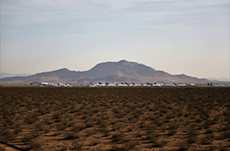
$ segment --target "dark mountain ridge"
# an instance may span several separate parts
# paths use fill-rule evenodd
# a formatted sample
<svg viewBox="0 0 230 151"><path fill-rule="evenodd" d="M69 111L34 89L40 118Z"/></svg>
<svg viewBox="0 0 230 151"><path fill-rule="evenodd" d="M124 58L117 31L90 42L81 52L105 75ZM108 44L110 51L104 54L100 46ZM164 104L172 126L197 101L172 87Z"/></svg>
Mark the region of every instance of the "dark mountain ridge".
<svg viewBox="0 0 230 151"><path fill-rule="evenodd" d="M140 63L125 61L127 60L122 60L117 62L107 62L99 63L89 70L85 71L72 71L66 68L61 69L48 72L43 72L28 76L24 77L18 77L4 78L0 79L0 82L15 82L28 83L34 81L60 82L79 83L87 83L91 81L106 81L113 82L111 81L120 82L147 82L164 81L169 83L178 82L184 82L191 83L189 82L198 83L205 83L209 80L204 79L200 79L182 74L178 75L172 75L166 72L162 71L155 70L155 69Z"/></svg>

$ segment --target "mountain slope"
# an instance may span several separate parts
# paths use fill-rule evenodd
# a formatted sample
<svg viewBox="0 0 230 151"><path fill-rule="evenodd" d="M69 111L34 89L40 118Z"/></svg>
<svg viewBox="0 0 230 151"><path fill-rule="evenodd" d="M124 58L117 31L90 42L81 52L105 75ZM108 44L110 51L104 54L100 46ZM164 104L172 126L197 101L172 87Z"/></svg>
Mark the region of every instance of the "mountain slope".
<svg viewBox="0 0 230 151"><path fill-rule="evenodd" d="M97 78L110 75L114 75L132 77L134 78L149 77L168 76L169 74L165 72L161 71L157 71L154 69L145 65L136 63L137 62L129 62L125 60L122 60L118 62L107 62L98 64L91 69L92 70L86 71L87 75L91 75L92 77Z"/></svg>
<svg viewBox="0 0 230 151"><path fill-rule="evenodd" d="M0 79L0 82L15 82L28 83L34 81L44 81L56 83L59 82L85 83L91 81L106 81L113 82L111 81L120 82L126 82L124 81L131 82L151 82L164 81L168 83L177 82L183 82L204 83L208 81L205 79L200 79L188 76L183 74L179 75L172 75L163 71L159 71L152 68L148 66L134 62L130 62L125 60L123 60L116 62L106 62L100 63L96 65L88 71L71 71L66 68L61 69L48 72L37 73L26 77L16 77L4 78Z"/></svg>

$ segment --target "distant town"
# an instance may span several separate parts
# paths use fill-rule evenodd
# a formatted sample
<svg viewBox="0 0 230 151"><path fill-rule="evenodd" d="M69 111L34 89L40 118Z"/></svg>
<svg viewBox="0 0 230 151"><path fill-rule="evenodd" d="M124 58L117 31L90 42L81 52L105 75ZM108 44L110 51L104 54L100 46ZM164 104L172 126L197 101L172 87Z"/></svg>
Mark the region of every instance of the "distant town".
<svg viewBox="0 0 230 151"><path fill-rule="evenodd" d="M209 82L206 84L197 84L189 83L191 84L181 83L172 83L174 84L167 83L161 82L163 83L149 83L149 82L137 84L133 82L131 83L124 82L120 83L112 82L114 83L104 82L100 82L94 83L90 82L89 84L77 84L59 83L55 84L46 82L35 81L37 82L32 82L31 81L30 86L35 86L58 87L188 87L203 86L220 87L230 87L229 85L225 84L214 84L210 82Z"/></svg>

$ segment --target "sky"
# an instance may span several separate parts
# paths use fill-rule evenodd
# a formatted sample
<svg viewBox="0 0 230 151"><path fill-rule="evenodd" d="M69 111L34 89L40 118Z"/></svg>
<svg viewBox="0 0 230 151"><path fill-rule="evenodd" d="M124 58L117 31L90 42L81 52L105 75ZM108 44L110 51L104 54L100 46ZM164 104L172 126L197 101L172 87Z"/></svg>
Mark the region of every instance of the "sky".
<svg viewBox="0 0 230 151"><path fill-rule="evenodd" d="M90 69L98 63L102 62L123 60L132 61L144 64L158 70L162 70L171 74L184 74L201 78L214 77L216 78L229 77L229 0L5 0L1 0L1 72L19 74L32 74L66 68L77 71L85 71Z"/></svg>

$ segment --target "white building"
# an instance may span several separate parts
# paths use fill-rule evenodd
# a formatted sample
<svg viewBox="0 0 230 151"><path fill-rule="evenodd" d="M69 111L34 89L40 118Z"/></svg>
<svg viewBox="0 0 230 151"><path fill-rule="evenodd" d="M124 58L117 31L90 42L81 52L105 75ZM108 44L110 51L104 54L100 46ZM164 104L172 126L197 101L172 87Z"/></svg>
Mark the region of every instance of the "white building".
<svg viewBox="0 0 230 151"><path fill-rule="evenodd" d="M43 82L37 81L35 82L31 82L30 85L33 86L48 86L48 82Z"/></svg>

